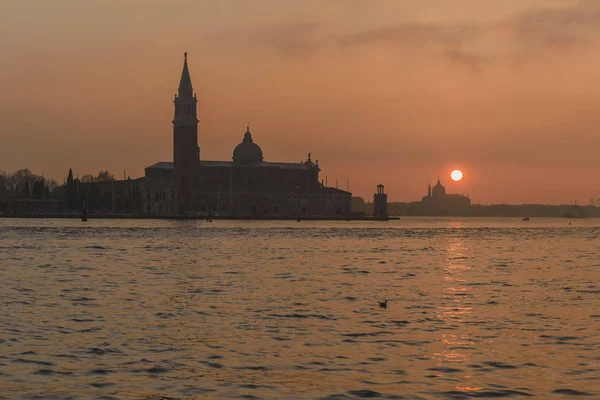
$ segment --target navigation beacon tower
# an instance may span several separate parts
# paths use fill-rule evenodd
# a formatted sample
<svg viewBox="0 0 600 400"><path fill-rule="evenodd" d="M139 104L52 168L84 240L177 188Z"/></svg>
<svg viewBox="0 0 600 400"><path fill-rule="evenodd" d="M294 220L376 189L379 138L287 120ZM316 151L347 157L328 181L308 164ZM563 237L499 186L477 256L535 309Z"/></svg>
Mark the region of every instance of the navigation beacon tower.
<svg viewBox="0 0 600 400"><path fill-rule="evenodd" d="M374 218L379 219L388 219L388 207L387 200L388 196L385 193L383 184L379 184L377 187L377 191L374 195L374 200L373 204L374 208L373 214Z"/></svg>

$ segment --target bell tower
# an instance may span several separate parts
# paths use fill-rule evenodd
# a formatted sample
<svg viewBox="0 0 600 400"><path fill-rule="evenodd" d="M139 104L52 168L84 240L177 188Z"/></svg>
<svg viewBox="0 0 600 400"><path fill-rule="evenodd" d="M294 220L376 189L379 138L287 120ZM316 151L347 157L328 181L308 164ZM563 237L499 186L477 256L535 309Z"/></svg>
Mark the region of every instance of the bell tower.
<svg viewBox="0 0 600 400"><path fill-rule="evenodd" d="M198 137L197 100L196 95L193 90L187 62L187 51L184 55L184 63L178 90L174 100L174 118L172 122L174 129L174 163L175 175L180 177L194 171L198 164L200 155L200 150L198 144Z"/></svg>
<svg viewBox="0 0 600 400"><path fill-rule="evenodd" d="M187 51L184 55L184 63L178 90L174 100L173 139L173 164L175 181L177 186L179 200L182 202L178 207L178 212L184 212L191 209L191 202L194 179L199 165L200 151L198 144L197 99L193 89L187 62Z"/></svg>

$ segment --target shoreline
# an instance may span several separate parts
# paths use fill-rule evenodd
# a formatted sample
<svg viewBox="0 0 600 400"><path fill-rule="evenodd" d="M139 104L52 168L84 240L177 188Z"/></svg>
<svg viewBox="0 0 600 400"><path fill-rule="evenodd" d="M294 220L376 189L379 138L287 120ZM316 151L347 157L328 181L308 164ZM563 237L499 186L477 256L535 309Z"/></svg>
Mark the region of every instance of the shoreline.
<svg viewBox="0 0 600 400"><path fill-rule="evenodd" d="M273 217L251 216L238 217L228 216L214 216L210 217L204 216L168 215L146 215L124 214L88 214L87 219L119 219L126 220L130 219L141 220L237 220L292 221L375 221L379 222L384 221L399 220L403 218L511 218L520 219L523 217L511 215L501 216L496 215L492 216L476 215L421 215L399 216L388 216L387 218L361 217L354 216L342 217L323 217L315 216L293 217ZM80 219L83 217L79 214L0 214L0 219ZM551 216L535 216L530 219L539 219L556 218L568 220L593 219L600 218L595 216L577 217ZM522 222L528 222L527 219Z"/></svg>
<svg viewBox="0 0 600 400"><path fill-rule="evenodd" d="M386 218L362 217L351 216L345 217L320 217L316 216L292 217L271 217L249 216L242 217L224 216L214 216L210 217L204 216L168 215L145 215L123 214L109 214L105 215L101 214L88 214L86 219L142 219L153 220L157 219L164 220L250 220L297 221L381 221L398 220L401 218L393 216ZM80 219L83 217L78 214L0 214L0 219L4 218L45 219Z"/></svg>

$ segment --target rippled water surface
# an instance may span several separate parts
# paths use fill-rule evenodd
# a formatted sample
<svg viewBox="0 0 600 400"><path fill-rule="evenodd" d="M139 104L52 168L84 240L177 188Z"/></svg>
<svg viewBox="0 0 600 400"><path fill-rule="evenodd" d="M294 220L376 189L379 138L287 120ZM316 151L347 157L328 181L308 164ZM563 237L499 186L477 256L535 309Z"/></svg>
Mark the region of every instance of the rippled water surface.
<svg viewBox="0 0 600 400"><path fill-rule="evenodd" d="M246 398L406 398L410 399L517 398L600 398L600 220L547 219L524 222L514 219L408 219L386 222L292 222L92 220L0 220L0 398L44 399L83 398L113 399ZM377 300L389 299L388 309L379 308Z"/></svg>

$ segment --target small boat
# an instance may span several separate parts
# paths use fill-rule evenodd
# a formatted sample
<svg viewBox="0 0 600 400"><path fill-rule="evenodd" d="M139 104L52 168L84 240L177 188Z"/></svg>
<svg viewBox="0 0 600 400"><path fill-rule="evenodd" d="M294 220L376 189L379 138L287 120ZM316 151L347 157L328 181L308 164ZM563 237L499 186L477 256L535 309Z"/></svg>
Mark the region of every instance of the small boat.
<svg viewBox="0 0 600 400"><path fill-rule="evenodd" d="M528 221L531 219L529 217L526 217L522 218L522 221Z"/></svg>

